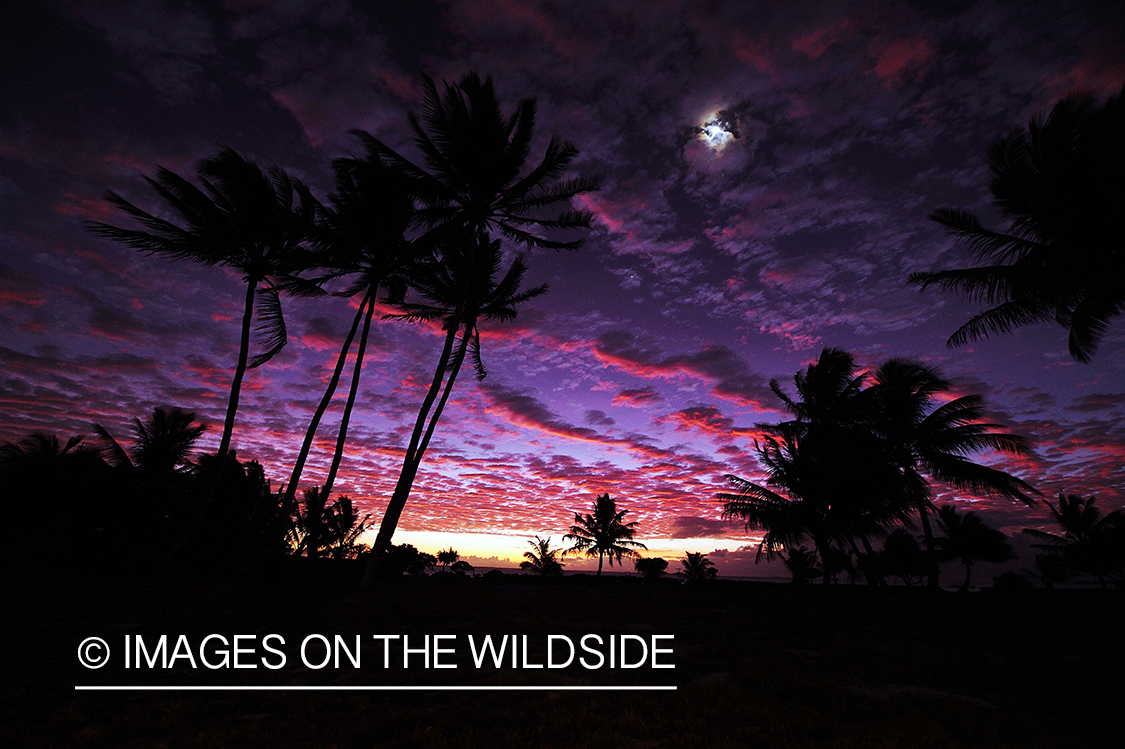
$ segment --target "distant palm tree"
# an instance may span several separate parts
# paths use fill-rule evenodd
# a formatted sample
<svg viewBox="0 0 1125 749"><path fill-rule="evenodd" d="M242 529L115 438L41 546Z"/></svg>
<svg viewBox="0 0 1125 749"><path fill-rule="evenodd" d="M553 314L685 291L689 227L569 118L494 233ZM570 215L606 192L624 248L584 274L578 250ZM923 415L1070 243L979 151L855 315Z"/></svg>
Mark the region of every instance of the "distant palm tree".
<svg viewBox="0 0 1125 749"><path fill-rule="evenodd" d="M993 177L990 188L997 208L1011 222L1007 233L988 229L969 211L941 207L930 216L955 236L966 241L982 265L977 267L911 274L910 283L959 290L970 299L991 306L958 329L948 340L951 347L1033 323L1056 321L1069 331L1068 346L1073 358L1087 363L1096 351L1111 320L1125 311L1125 236L1119 219L1125 200L1125 108L1122 91L1100 107L1092 95L1070 95L1059 101L1046 118L1033 118L1026 132L1018 130L995 141L988 154Z"/></svg>
<svg viewBox="0 0 1125 749"><path fill-rule="evenodd" d="M1075 494L1065 495L1060 491L1057 507L1048 500L1043 500L1062 533L1053 533L1036 529L1026 529L1022 531L1038 540L1032 547L1047 551L1049 557L1057 557L1073 570L1094 575L1104 590L1107 576L1122 573L1125 562L1125 514L1120 509L1104 514L1096 505L1096 496L1085 497ZM1048 560L1039 565L1056 575L1060 572Z"/></svg>
<svg viewBox="0 0 1125 749"><path fill-rule="evenodd" d="M589 229L592 213L567 209L573 197L599 188L599 179L560 179L579 152L573 144L551 137L540 163L521 176L530 153L536 108L533 100L523 100L510 117L504 117L491 80L470 73L440 94L432 79L425 78L422 118L410 115L415 143L424 156L427 169L420 168L365 132L356 133L372 150L421 186L420 217L442 249L441 266L431 267L429 290L440 291L438 306L447 309L439 315L446 335L435 373L416 420L396 487L386 510L363 583L366 588L376 579L376 568L388 548L427 447L448 398L467 348L471 348L479 377L484 375L476 323L488 303L514 317L515 305L545 291L545 286L521 293L517 290L526 266L518 257L500 283L491 282L500 265L499 242L492 233L529 248L576 249L582 240L561 241L543 236L543 230ZM435 319L430 312L415 308L410 319ZM480 292L491 287L490 296Z"/></svg>
<svg viewBox="0 0 1125 749"><path fill-rule="evenodd" d="M689 580L703 580L712 579L716 577L718 573L713 563L707 558L705 554L698 552L687 552L685 559L681 560L681 564L683 568L681 574Z"/></svg>
<svg viewBox="0 0 1125 749"><path fill-rule="evenodd" d="M1014 550L1003 533L986 525L976 511L968 511L961 515L954 504L944 504L938 511L937 522L946 535L936 539L939 548L946 559L958 559L964 564L966 571L965 579L960 587L960 591L968 590L971 579L972 564L977 561L992 562L1004 562L1015 558Z"/></svg>
<svg viewBox="0 0 1125 749"><path fill-rule="evenodd" d="M615 502L607 493L596 497L593 514L582 515L575 513L574 524L563 538L574 545L565 551L564 555L584 555L588 558L597 557L599 561L597 575L602 574L603 560L607 557L611 566L616 562L620 564L623 557L636 558L640 556L637 549L647 549L644 544L634 541L637 522L623 522L628 510L617 511Z"/></svg>
<svg viewBox="0 0 1125 749"><path fill-rule="evenodd" d="M962 491L1010 499L1030 504L1036 491L1032 486L1002 470L972 462L966 457L988 449L1012 455L1025 455L1030 452L1026 439L1020 436L997 431L1000 425L984 422L984 399L976 395L961 396L934 407L934 400L952 391L952 385L934 369L903 359L890 359L878 368L873 379L871 408L875 411L871 424L884 444L883 459L901 473L897 499L902 510L919 513L929 564L929 588L939 588L939 574L934 537L929 518L932 502L931 478Z"/></svg>
<svg viewBox="0 0 1125 749"><path fill-rule="evenodd" d="M437 563L444 568L448 569L458 561L460 557L459 553L451 547L448 549L439 551L437 555Z"/></svg>
<svg viewBox="0 0 1125 749"><path fill-rule="evenodd" d="M311 222L313 201L306 187L276 167L267 173L230 148L224 148L216 155L200 161L195 170L202 189L169 170L160 168L155 178L145 178L149 185L179 219L178 223L151 214L110 191L107 199L144 228L127 229L99 222L86 222L89 230L146 253L234 268L243 274L246 290L238 358L232 383L218 454L223 458L229 450L245 371L266 363L286 345L287 335L278 292L280 278L299 269L294 263ZM249 352L256 297L258 310L258 335L263 351L251 359Z"/></svg>
<svg viewBox="0 0 1125 749"><path fill-rule="evenodd" d="M561 549L551 548L551 537L544 539L536 536L534 541L527 542L532 546L532 551L526 551L523 555L526 560L520 563L520 568L544 576L562 576L564 565L561 560Z"/></svg>

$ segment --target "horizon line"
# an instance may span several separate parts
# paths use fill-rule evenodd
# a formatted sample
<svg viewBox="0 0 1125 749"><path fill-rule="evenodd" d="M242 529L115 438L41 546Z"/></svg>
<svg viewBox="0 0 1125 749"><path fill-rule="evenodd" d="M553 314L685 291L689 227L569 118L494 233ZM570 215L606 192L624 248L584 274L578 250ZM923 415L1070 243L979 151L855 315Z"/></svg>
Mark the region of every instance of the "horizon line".
<svg viewBox="0 0 1125 749"><path fill-rule="evenodd" d="M368 685L352 686L330 685L211 685L127 685L123 686L115 685L103 686L75 685L75 691L677 691L679 686L673 685L646 686L642 685L579 686L571 685L531 685L527 686L507 685L467 685L463 686L437 685L430 686L410 685L399 686L389 685Z"/></svg>

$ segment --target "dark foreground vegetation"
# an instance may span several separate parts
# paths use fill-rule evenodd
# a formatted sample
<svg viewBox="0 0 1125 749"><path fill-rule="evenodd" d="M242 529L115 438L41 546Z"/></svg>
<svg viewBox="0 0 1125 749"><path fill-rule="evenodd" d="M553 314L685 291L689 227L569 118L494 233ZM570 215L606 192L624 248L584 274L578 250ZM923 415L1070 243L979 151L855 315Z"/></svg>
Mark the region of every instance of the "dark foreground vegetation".
<svg viewBox="0 0 1125 749"><path fill-rule="evenodd" d="M8 619L16 625L7 655L14 661L4 688L0 743L5 746L128 747L310 746L315 747L805 747L1041 747L1117 745L1125 652L1120 635L1125 624L1125 597L1113 591L1043 589L936 595L919 589L771 584L717 580L692 583L624 577L500 575L402 577L373 596L356 590L357 562L325 559L316 573L305 564L251 581L166 580L158 583L106 584L75 577L69 586L23 592ZM674 670L530 670L474 666L463 644L468 635L528 635L532 644L558 633L576 639L585 634L674 634ZM114 646L126 636L186 635L195 641L210 634L281 634L289 644L290 662L280 670L219 670L125 671L119 656L97 671L77 664L76 648L86 636L101 636ZM226 685L677 685L675 692L75 692L74 685L142 684ZM456 670L382 669L382 647L371 634L457 635ZM296 643L312 633L363 637L364 668L309 670L292 653Z"/></svg>

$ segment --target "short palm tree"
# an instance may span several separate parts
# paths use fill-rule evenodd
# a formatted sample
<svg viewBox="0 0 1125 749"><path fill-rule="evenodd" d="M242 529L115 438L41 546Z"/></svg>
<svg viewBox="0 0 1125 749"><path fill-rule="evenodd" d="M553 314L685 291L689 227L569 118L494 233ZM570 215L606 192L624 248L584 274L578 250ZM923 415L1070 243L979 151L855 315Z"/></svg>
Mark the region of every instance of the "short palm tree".
<svg viewBox="0 0 1125 749"><path fill-rule="evenodd" d="M708 559L705 554L698 552L687 552L685 559L681 560L682 569L681 573L687 580L703 580L712 579L716 577L718 573L713 562Z"/></svg>
<svg viewBox="0 0 1125 749"><path fill-rule="evenodd" d="M437 563L445 569L449 569L450 568L459 561L460 557L459 553L451 547L448 549L442 550L436 555Z"/></svg>
<svg viewBox="0 0 1125 749"><path fill-rule="evenodd" d="M962 515L953 504L945 504L938 510L937 521L945 535L936 539L943 556L948 559L958 559L964 564L966 571L965 579L959 590L963 592L969 588L973 563L978 561L991 562L1004 562L1015 558L1014 551L1003 532L987 526L976 511L967 511Z"/></svg>
<svg viewBox="0 0 1125 749"><path fill-rule="evenodd" d="M564 555L583 555L589 558L598 557L598 577L602 572L604 559L608 558L611 567L615 561L620 564L623 557L636 558L640 556L637 550L648 548L643 544L633 540L636 533L637 522L623 522L628 510L617 511L615 502L607 493L596 497L593 513L584 515L575 512L574 522L564 540L572 542L573 546L565 551Z"/></svg>
<svg viewBox="0 0 1125 749"><path fill-rule="evenodd" d="M136 471L142 475L163 479L183 471L191 466L189 454L195 443L206 430L205 425L195 423L196 413L178 408L157 407L146 422L134 417L133 429L132 455L101 425L95 424L94 429L103 445L103 455L110 465Z"/></svg>
<svg viewBox="0 0 1125 749"><path fill-rule="evenodd" d="M1016 131L995 141L988 154L993 177L990 188L997 208L1011 223L1007 232L988 229L970 212L949 208L937 209L930 217L968 245L982 265L976 267L911 274L910 283L958 290L968 298L990 306L955 331L948 342L951 347L1033 323L1055 321L1068 330L1068 350L1077 361L1088 362L1095 353L1111 321L1125 310L1125 235L1120 226L1121 205L1125 205L1125 96L1118 94L1100 107L1091 95L1071 95L1059 101L1046 118L1033 118L1026 132Z"/></svg>
<svg viewBox="0 0 1125 749"><path fill-rule="evenodd" d="M562 576L564 565L561 560L562 550L551 547L551 537L544 539L536 536L534 541L527 542L532 546L532 550L523 553L524 561L520 563L520 568L543 576Z"/></svg>
<svg viewBox="0 0 1125 749"><path fill-rule="evenodd" d="M1053 533L1036 529L1026 529L1022 531L1039 541L1032 547L1048 552L1048 557L1060 559L1070 569L1091 574L1097 578L1102 588L1106 588L1106 577L1115 572L1121 572L1125 559L1125 513L1119 509L1105 514L1096 505L1096 496L1084 497L1076 494L1066 495L1060 491L1057 507L1048 500L1043 501L1061 532ZM1043 566L1052 564L1044 561Z"/></svg>
<svg viewBox="0 0 1125 749"><path fill-rule="evenodd" d="M369 514L361 518L348 495L338 497L327 509L323 522L324 538L323 544L328 550L331 557L337 559L349 559L354 558L367 549L366 545L358 543L358 538L364 532Z"/></svg>
<svg viewBox="0 0 1125 749"><path fill-rule="evenodd" d="M407 448L399 480L386 510L363 583L366 588L377 578L376 568L388 548L427 447L466 352L471 346L479 377L485 373L479 358L479 337L475 326L488 304L514 317L515 304L545 291L545 287L523 293L517 290L526 265L518 258L500 283L490 282L500 265L500 245L494 234L528 248L576 249L582 241L547 238L543 231L585 229L591 225L592 213L568 209L573 197L599 188L599 179L561 179L579 151L573 144L551 137L538 165L523 171L530 153L536 109L534 100L523 100L512 115L505 118L491 81L470 73L440 94L432 79L425 78L423 117L410 116L415 143L425 158L426 168L417 166L365 132L355 133L392 166L415 181L420 190L420 219L435 244L441 245L440 266L431 266L429 290L440 290L437 303L446 339ZM435 319L417 307L408 313L412 319ZM458 334L462 340L454 353Z"/></svg>

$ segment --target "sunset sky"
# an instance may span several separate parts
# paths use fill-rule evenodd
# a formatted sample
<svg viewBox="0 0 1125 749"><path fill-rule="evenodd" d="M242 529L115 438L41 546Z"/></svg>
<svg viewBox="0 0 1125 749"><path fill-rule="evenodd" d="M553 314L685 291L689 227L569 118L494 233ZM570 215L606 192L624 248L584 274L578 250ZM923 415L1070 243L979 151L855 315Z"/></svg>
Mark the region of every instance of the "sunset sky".
<svg viewBox="0 0 1125 749"><path fill-rule="evenodd" d="M938 365L963 394L985 394L992 420L1033 441L1035 457L1016 461L988 457L1051 496L1061 491L1098 495L1104 507L1125 502L1125 323L1118 317L1091 365L1071 360L1062 327L1041 325L951 351L944 341L978 309L954 295L907 286L908 273L967 264L971 256L926 217L937 206L967 207L1002 229L988 197L987 145L1074 90L1088 90L1103 100L1125 83L1125 5L1118 2L567 2L450 0L399 2L122 1L13 3L0 17L0 442L34 433L91 434L95 421L125 441L131 420L164 405L194 410L209 427L200 449L216 449L237 350L243 286L236 272L143 255L84 231L82 220L126 223L102 197L108 188L151 210L160 207L142 180L160 165L189 177L196 162L227 144L261 164L282 166L327 197L331 160L357 147L347 130L360 127L412 156L406 114L421 107L421 72L452 83L471 70L491 76L508 111L523 97L538 99L537 156L552 133L579 146L576 173L604 175L604 189L575 202L596 216L586 243L578 252L535 252L527 283L551 285L510 324L481 325L486 379L460 378L394 539L431 551L451 545L477 563L520 555L533 535L558 537L606 491L640 523L638 538L667 559L703 550L725 571L748 574L758 536L720 518L724 473L762 480L754 454L755 424L783 418L767 381L777 377L792 393L792 375L829 346L850 350L866 368L896 356ZM241 459L258 459L276 484L284 482L358 301L285 299L288 348L246 379L233 443ZM345 462L336 487L380 517L441 345L437 329L384 320L375 329ZM1009 532L1044 523L1045 511L983 499L987 521ZM339 415L335 408L323 425L303 482L323 481Z"/></svg>

